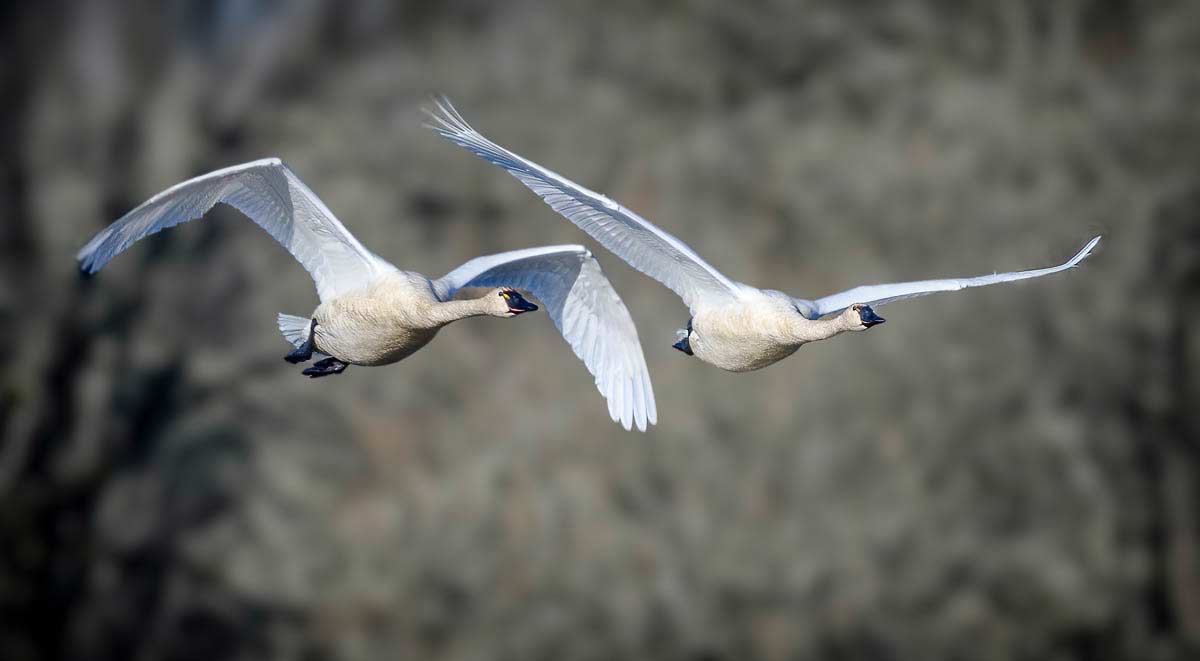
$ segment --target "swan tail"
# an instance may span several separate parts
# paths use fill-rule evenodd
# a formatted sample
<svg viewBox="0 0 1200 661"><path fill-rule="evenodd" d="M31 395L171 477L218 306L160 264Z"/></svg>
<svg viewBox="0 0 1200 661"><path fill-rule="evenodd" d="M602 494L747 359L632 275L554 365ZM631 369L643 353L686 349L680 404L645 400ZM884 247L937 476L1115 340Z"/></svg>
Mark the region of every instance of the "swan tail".
<svg viewBox="0 0 1200 661"><path fill-rule="evenodd" d="M312 322L311 318L279 313L277 317L277 323L280 331L287 341L293 344L294 347L299 348L308 340Z"/></svg>

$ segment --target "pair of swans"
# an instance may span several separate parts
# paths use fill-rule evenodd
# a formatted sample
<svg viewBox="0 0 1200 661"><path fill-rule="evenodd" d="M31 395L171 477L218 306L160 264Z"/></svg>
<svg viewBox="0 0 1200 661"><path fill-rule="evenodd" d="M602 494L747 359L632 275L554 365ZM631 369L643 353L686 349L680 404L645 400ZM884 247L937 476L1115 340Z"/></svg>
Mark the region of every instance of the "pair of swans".
<svg viewBox="0 0 1200 661"><path fill-rule="evenodd" d="M386 365L402 360L430 342L445 324L477 315L508 318L539 309L517 290L528 291L543 304L556 327L593 376L614 421L643 431L657 421L656 403L635 327L628 311L591 254L578 244L531 248L475 258L437 279L397 268L359 243L315 194L279 159L269 158L219 170L176 185L152 197L99 233L77 254L83 270L93 274L140 238L204 215L219 202L234 207L268 232L304 266L315 282L320 303L308 317L279 314L278 328L295 349L284 358L294 364L325 356L302 373L313 378L340 373L350 365ZM431 128L449 140L509 172L558 212L626 262L677 293L692 313L673 347L706 363L734 372L760 369L793 354L802 344L869 328L884 322L872 307L912 297L1044 276L1074 267L1089 255L1101 237L1095 237L1069 261L1055 267L972 277L863 286L814 300L794 298L780 291L760 289L728 279L683 242L615 202L495 144L473 129L447 101L438 101ZM466 286L492 288L478 299L456 300L455 293Z"/></svg>

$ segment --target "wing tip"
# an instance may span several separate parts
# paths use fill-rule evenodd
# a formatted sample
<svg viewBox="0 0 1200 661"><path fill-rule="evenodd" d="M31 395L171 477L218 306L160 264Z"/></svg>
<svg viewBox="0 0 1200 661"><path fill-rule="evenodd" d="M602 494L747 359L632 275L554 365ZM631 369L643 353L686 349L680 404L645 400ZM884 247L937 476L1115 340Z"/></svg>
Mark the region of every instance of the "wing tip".
<svg viewBox="0 0 1200 661"><path fill-rule="evenodd" d="M647 407L643 415L638 416L636 420L638 431L643 433L647 432L649 428L657 424L657 414L653 397L650 397L645 403Z"/></svg>
<svg viewBox="0 0 1200 661"><path fill-rule="evenodd" d="M576 254L582 259L586 260L595 258L589 249L582 245L578 244L560 244L562 245L551 246L547 246L546 249L552 249L567 252L572 252Z"/></svg>
<svg viewBox="0 0 1200 661"><path fill-rule="evenodd" d="M433 94L430 99L433 109L423 105L421 109L434 123L425 122L423 126L446 137L467 135L475 133L475 131L456 108L447 96L443 94Z"/></svg>
<svg viewBox="0 0 1200 661"><path fill-rule="evenodd" d="M268 166L273 167L288 167L280 157L274 156L266 157L221 169L201 176L206 176L228 170L243 169Z"/></svg>
<svg viewBox="0 0 1200 661"><path fill-rule="evenodd" d="M1097 235L1090 240L1068 263L1069 266L1074 267L1091 255L1092 251L1098 244L1102 238L1102 235Z"/></svg>
<svg viewBox="0 0 1200 661"><path fill-rule="evenodd" d="M108 260L99 255L99 242L100 236L98 236L78 251L75 257L80 272L84 275L89 277L95 274L106 264Z"/></svg>
<svg viewBox="0 0 1200 661"><path fill-rule="evenodd" d="M645 407L647 426L652 426L657 425L657 406L648 374L646 374L645 379L646 396Z"/></svg>
<svg viewBox="0 0 1200 661"><path fill-rule="evenodd" d="M641 398L641 406L631 399L623 404L620 421L615 414L612 418L614 422L620 422L626 431L631 431L634 425L638 431L644 433L652 426L657 425L657 411L656 404L648 374L642 373L642 388L638 389L633 376L628 384L630 388L627 392L633 396Z"/></svg>

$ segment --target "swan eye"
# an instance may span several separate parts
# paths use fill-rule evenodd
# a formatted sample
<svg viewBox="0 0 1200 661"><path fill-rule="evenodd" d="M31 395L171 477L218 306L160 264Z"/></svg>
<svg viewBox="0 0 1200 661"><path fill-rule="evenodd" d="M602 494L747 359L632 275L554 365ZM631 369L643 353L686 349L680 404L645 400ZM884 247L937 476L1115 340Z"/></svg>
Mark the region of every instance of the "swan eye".
<svg viewBox="0 0 1200 661"><path fill-rule="evenodd" d="M503 291L499 293L499 296L506 300L510 298L510 296L509 292Z"/></svg>

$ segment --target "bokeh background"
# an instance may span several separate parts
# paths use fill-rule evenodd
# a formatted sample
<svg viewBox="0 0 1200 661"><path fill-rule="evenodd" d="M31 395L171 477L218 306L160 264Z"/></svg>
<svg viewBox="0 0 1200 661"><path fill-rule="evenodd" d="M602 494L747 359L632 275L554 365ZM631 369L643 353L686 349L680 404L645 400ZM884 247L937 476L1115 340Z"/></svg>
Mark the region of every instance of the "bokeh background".
<svg viewBox="0 0 1200 661"><path fill-rule="evenodd" d="M1185 0L625 2L101 0L4 4L0 19L0 659L1187 659L1200 653L1200 339L1194 326L1200 293L1200 3ZM403 267L437 275L480 253L576 241L591 245L637 320L659 400L660 425L642 436L613 425L588 375L544 315L460 322L404 363L310 382L284 361L275 312L309 313L317 299L304 270L257 228L228 208L139 244L93 279L78 276L72 256L95 232L158 190L201 172L269 155L282 156L368 247ZM617 199L688 241L732 278L814 297L862 284L1045 266L1067 258L1095 233L1107 237L1084 267L1049 279L889 305L886 327L813 345L763 372L728 375L669 348L688 313L675 296L597 247L509 177L422 128L421 108L435 92L447 94L490 137Z"/></svg>

